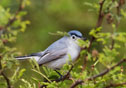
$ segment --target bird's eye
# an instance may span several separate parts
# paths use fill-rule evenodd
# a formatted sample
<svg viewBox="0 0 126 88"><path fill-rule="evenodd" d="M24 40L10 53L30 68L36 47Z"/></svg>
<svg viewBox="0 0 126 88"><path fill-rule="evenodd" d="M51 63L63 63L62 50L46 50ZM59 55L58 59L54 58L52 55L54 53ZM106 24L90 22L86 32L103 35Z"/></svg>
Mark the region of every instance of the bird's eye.
<svg viewBox="0 0 126 88"><path fill-rule="evenodd" d="M74 35L72 35L72 39L76 39L76 36Z"/></svg>

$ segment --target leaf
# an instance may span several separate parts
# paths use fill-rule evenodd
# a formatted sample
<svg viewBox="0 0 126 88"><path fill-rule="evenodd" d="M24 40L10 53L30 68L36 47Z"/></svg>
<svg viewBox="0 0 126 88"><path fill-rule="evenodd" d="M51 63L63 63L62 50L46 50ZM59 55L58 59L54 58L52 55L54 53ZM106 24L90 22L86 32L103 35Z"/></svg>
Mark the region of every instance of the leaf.
<svg viewBox="0 0 126 88"><path fill-rule="evenodd" d="M45 75L38 71L34 69L32 69L33 71L39 74L51 83L51 80L47 79L49 78L45 76Z"/></svg>
<svg viewBox="0 0 126 88"><path fill-rule="evenodd" d="M25 69L21 69L19 72L18 78L20 78L24 75L22 74L27 70Z"/></svg>

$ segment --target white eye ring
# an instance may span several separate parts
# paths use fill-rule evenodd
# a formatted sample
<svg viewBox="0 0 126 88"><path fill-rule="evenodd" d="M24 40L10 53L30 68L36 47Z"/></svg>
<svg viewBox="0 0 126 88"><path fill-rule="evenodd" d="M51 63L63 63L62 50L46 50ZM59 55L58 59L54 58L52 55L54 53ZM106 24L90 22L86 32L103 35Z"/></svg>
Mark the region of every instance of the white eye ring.
<svg viewBox="0 0 126 88"><path fill-rule="evenodd" d="M76 39L76 36L74 35L72 35L72 39Z"/></svg>

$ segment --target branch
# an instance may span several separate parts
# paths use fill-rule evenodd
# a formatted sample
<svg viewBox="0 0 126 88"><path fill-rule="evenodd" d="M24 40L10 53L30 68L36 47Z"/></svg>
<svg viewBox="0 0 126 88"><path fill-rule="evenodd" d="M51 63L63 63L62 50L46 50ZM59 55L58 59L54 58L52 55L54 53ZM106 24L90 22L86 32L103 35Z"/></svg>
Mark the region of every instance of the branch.
<svg viewBox="0 0 126 88"><path fill-rule="evenodd" d="M2 65L1 62L2 56L0 56L0 75L2 75L6 81L8 87L6 88L11 88L10 81L7 76L3 73Z"/></svg>
<svg viewBox="0 0 126 88"><path fill-rule="evenodd" d="M85 82L82 80L77 80L76 82L72 84L70 88L74 88L79 85Z"/></svg>
<svg viewBox="0 0 126 88"><path fill-rule="evenodd" d="M120 0L118 1L117 12L118 17L120 14L120 8L123 7L121 6L125 4L125 0Z"/></svg>
<svg viewBox="0 0 126 88"><path fill-rule="evenodd" d="M112 39L110 50L112 50L114 47L115 42L113 38Z"/></svg>
<svg viewBox="0 0 126 88"><path fill-rule="evenodd" d="M12 24L13 24L16 19L16 17L19 13L20 12L24 9L23 0L20 0L20 4L17 11L16 12L13 18L11 18L5 26L4 29L5 29L11 25Z"/></svg>
<svg viewBox="0 0 126 88"><path fill-rule="evenodd" d="M2 57L0 54L0 74L1 74L3 70L2 69L1 61Z"/></svg>
<svg viewBox="0 0 126 88"><path fill-rule="evenodd" d="M98 19L96 26L96 28L101 26L102 22L103 22L104 12L102 12L103 7L105 0L102 0L99 4L100 6Z"/></svg>
<svg viewBox="0 0 126 88"><path fill-rule="evenodd" d="M20 4L18 9L15 14L13 18L12 17L4 27L0 26L0 31L2 34L4 30L5 32L5 29L11 25L12 24L13 24L16 19L16 17L19 13L19 12L23 10L24 6L23 5L23 0L20 0ZM2 57L0 55L0 75L2 75L3 76L7 83L8 88L11 88L10 81L6 75L4 74L2 69L1 62ZM9 42L6 40L2 40L3 43ZM0 35L1 35L1 34L0 33Z"/></svg>
<svg viewBox="0 0 126 88"><path fill-rule="evenodd" d="M102 11L103 9L103 7L105 0L102 0L99 4L100 6L98 18L96 25L96 28L100 27L102 25L104 16L104 12ZM93 36L92 38L89 45L88 49L88 53L90 50L90 46L91 48L92 43L95 39Z"/></svg>
<svg viewBox="0 0 126 88"><path fill-rule="evenodd" d="M113 66L109 68L108 68L99 74L91 77L86 80L93 80L98 77L104 76L104 75L112 70L116 67L125 62L126 62L126 59L122 59L122 60L118 62L118 63Z"/></svg>
<svg viewBox="0 0 126 88"><path fill-rule="evenodd" d="M84 80L78 80L70 86L72 87L70 88L75 88L76 86L85 82L86 81L91 81L99 77L101 77L105 75L116 67L125 62L126 62L126 58L123 59L113 66L109 68L108 68L102 72L98 74L88 78Z"/></svg>
<svg viewBox="0 0 126 88"><path fill-rule="evenodd" d="M100 27L103 21L104 13L102 11L105 0L103 0L98 4L100 5L99 14L96 26L96 28ZM92 43L95 39L93 36L92 38L89 45L88 50L89 53Z"/></svg>
<svg viewBox="0 0 126 88"><path fill-rule="evenodd" d="M8 27L14 23L14 22L17 18L16 17L19 13L20 12L24 9L23 1L25 0L20 0L20 4L17 11L16 11L14 16L8 20L8 22L4 27L0 26L0 32L1 30L3 34L3 30L4 32L6 28L7 30L7 26Z"/></svg>
<svg viewBox="0 0 126 88"><path fill-rule="evenodd" d="M12 88L10 82L10 81L7 76L3 73L3 72L2 70L1 74L4 78L5 79L7 84L7 88Z"/></svg>
<svg viewBox="0 0 126 88"><path fill-rule="evenodd" d="M67 75L65 75L61 78L60 79L52 80L50 81L54 81L58 82L63 81L67 79L69 79L70 73L72 70L74 66L72 65L70 69L66 74ZM48 85L43 85L39 88L44 88ZM47 80L44 82L49 82Z"/></svg>
<svg viewBox="0 0 126 88"><path fill-rule="evenodd" d="M20 0L20 4L17 11L16 11L14 16L8 20L8 22L5 26L1 27L3 26L0 26L0 35L1 37L1 33L2 35L6 29L14 23L17 18L16 17L24 8L23 1L25 0ZM9 42L5 40L6 41L3 40L3 43Z"/></svg>
<svg viewBox="0 0 126 88"><path fill-rule="evenodd" d="M118 5L116 9L117 9L117 16L120 16L120 10L123 4L124 6L125 2L124 0L119 0L118 3ZM112 50L114 48L114 44L115 42L112 36L112 43L110 49ZM117 29L120 23L120 20L116 20L116 29ZM115 0L112 1L114 2Z"/></svg>
<svg viewBox="0 0 126 88"><path fill-rule="evenodd" d="M57 82L61 81L65 81L64 80L69 78L70 74L70 73L72 70L74 66L72 65L69 71L68 71L66 75L65 74L61 80L57 80Z"/></svg>
<svg viewBox="0 0 126 88"><path fill-rule="evenodd" d="M101 10L103 10L103 6L105 2L105 0L102 0L99 4L100 6L98 18L96 25L96 28L100 27L102 25L104 16L104 12ZM87 49L88 52L90 52L90 48L91 48L93 41L94 43L95 37L92 36L92 37L90 41L89 46ZM85 70L87 62L87 59L84 59L84 64L82 70L83 72ZM87 56L86 54L85 57Z"/></svg>
<svg viewBox="0 0 126 88"><path fill-rule="evenodd" d="M112 83L105 87L106 88L116 87L126 85L126 82L121 83L113 84Z"/></svg>

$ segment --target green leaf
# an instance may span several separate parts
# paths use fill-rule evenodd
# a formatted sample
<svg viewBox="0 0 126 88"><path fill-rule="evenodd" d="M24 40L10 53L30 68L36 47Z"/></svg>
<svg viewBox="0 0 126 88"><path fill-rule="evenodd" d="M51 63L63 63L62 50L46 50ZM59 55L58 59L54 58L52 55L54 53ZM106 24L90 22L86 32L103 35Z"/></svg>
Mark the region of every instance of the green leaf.
<svg viewBox="0 0 126 88"><path fill-rule="evenodd" d="M18 78L21 78L26 70L27 69L21 69L19 72Z"/></svg>

